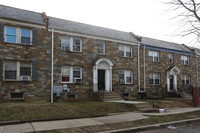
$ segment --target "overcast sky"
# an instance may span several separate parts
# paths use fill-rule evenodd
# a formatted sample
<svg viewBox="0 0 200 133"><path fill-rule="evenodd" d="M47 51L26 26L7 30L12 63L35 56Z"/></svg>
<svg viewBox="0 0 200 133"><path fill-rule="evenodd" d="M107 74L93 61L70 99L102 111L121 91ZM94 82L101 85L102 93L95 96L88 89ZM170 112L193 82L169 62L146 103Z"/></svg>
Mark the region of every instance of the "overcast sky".
<svg viewBox="0 0 200 133"><path fill-rule="evenodd" d="M177 15L177 11L167 11L171 6L163 3L164 0L55 0L0 0L0 4L14 7L33 11L40 12L46 12L47 15L55 17L74 21L94 25L114 29L128 32L132 32L138 35L157 39L166 41L175 42L181 44L183 43L192 46L197 46L199 45L195 40L194 36L185 37L177 36L178 32L178 25L177 21L172 20L171 18Z"/></svg>

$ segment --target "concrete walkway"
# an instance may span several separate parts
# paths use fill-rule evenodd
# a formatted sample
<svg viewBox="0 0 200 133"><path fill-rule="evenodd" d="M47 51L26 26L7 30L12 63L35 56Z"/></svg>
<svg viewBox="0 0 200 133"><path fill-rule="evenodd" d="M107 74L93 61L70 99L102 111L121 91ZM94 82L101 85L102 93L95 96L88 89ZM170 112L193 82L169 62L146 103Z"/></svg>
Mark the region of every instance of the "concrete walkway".
<svg viewBox="0 0 200 133"><path fill-rule="evenodd" d="M26 132L43 131L59 129L63 129L80 127L89 126L101 125L111 123L116 123L132 121L149 118L152 115L163 115L176 114L190 112L200 110L200 108L181 108L177 109L168 109L166 113L137 113L131 112L119 114L118 115L108 116L103 117L91 118L78 119L68 120L51 121L43 122L33 122L21 124L9 125L4 126L0 126L0 133L21 133Z"/></svg>

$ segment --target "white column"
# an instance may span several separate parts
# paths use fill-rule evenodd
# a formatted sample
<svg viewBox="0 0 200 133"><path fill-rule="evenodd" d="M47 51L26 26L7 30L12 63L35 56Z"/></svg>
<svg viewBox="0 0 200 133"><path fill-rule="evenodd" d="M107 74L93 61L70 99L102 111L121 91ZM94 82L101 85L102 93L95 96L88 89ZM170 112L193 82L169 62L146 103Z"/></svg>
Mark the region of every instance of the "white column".
<svg viewBox="0 0 200 133"><path fill-rule="evenodd" d="M110 80L109 82L110 78L109 75L109 71L110 70L106 69L105 74L105 90L108 91L109 91L109 87L110 85L109 86Z"/></svg>
<svg viewBox="0 0 200 133"><path fill-rule="evenodd" d="M169 73L167 71L167 91L170 91L170 82Z"/></svg>
<svg viewBox="0 0 200 133"><path fill-rule="evenodd" d="M173 75L173 86L174 90L177 90L177 75Z"/></svg>
<svg viewBox="0 0 200 133"><path fill-rule="evenodd" d="M98 91L98 84L97 86L98 82L98 66L93 66L93 91L96 92Z"/></svg>
<svg viewBox="0 0 200 133"><path fill-rule="evenodd" d="M109 91L112 91L112 67L110 67L109 73L110 79L110 83L109 81L110 85Z"/></svg>

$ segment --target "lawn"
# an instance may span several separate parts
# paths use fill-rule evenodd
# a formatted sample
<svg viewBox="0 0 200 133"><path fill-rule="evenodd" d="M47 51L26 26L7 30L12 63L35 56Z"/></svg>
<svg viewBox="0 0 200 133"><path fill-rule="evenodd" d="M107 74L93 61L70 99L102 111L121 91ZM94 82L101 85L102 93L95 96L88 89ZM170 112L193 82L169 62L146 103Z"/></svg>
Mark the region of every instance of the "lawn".
<svg viewBox="0 0 200 133"><path fill-rule="evenodd" d="M127 104L113 103L93 102L79 102L59 103L53 103L53 104L45 102L35 102L31 103L21 102L13 102L9 103L1 103L0 106L0 121L17 120L24 120L49 119L70 118L77 118L90 117L105 116L111 113L125 112L134 111L136 110L134 106L126 105Z"/></svg>

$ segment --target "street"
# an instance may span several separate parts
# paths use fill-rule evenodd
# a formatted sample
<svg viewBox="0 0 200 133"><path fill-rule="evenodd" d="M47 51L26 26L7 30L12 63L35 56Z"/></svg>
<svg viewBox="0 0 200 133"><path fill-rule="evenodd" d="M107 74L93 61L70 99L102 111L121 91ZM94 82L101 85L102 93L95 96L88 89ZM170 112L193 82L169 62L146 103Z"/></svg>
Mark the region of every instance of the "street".
<svg viewBox="0 0 200 133"><path fill-rule="evenodd" d="M175 127L177 129L170 129L166 127L167 128L155 130L151 130L140 132L136 132L139 133L200 133L200 123L198 123L194 124L186 125ZM173 126L170 127L173 128Z"/></svg>

